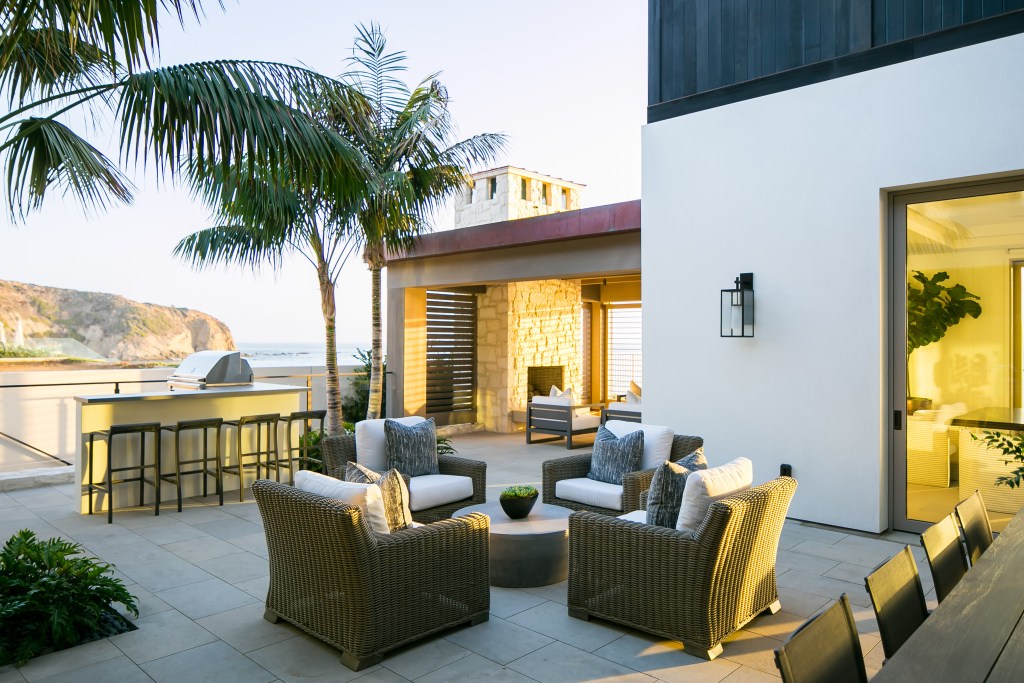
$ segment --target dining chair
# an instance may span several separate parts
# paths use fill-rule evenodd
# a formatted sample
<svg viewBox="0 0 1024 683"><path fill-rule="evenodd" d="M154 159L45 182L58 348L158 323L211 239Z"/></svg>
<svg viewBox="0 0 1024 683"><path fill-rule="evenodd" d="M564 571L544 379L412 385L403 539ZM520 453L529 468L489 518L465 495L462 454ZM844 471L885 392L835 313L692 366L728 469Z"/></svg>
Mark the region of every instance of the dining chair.
<svg viewBox="0 0 1024 683"><path fill-rule="evenodd" d="M868 682L861 646L848 596L844 592L838 602L801 626L790 637L775 653L776 663L784 683L864 683Z"/></svg>
<svg viewBox="0 0 1024 683"><path fill-rule="evenodd" d="M865 584L872 601L886 658L890 658L925 620L928 614L924 593L913 554L909 546L905 546L903 550L873 570L865 579Z"/></svg>
<svg viewBox="0 0 1024 683"><path fill-rule="evenodd" d="M968 558L960 536L960 529L952 512L921 534L921 539L929 564L938 600L940 604L966 573L968 569Z"/></svg>
<svg viewBox="0 0 1024 683"><path fill-rule="evenodd" d="M955 512L964 536L970 563L972 567L992 543L993 539L991 525L985 505L980 492L976 490L971 496L958 504L955 508Z"/></svg>

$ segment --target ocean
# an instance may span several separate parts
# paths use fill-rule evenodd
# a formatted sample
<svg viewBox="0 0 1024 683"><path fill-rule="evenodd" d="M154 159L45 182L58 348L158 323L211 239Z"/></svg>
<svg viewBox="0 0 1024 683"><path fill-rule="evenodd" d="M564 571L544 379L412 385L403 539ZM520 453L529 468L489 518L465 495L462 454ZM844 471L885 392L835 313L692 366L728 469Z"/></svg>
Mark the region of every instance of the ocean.
<svg viewBox="0 0 1024 683"><path fill-rule="evenodd" d="M238 349L253 367L316 365L324 365L326 361L325 347L323 342L315 343L281 343L237 342ZM339 342L337 348L339 365L354 365L360 363L356 355L356 349L370 350L370 343L347 343Z"/></svg>

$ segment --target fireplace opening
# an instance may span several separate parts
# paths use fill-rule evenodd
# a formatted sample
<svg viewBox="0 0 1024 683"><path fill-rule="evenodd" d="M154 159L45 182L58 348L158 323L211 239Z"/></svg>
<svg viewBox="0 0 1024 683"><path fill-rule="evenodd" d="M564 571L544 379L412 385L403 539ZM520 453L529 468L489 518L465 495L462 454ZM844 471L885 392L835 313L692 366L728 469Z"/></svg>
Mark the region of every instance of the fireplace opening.
<svg viewBox="0 0 1024 683"><path fill-rule="evenodd" d="M530 366L527 368L528 374L527 398L531 399L535 396L549 396L552 385L563 391L564 387L564 366Z"/></svg>

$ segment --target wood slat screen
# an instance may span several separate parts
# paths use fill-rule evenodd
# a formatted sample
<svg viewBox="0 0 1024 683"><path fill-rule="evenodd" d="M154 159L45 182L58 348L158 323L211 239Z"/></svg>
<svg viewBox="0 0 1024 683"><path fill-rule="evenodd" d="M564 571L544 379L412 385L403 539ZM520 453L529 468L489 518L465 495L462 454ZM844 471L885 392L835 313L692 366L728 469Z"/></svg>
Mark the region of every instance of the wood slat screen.
<svg viewBox="0 0 1024 683"><path fill-rule="evenodd" d="M475 421L477 318L477 303L475 294L456 292L428 291L426 323L427 332L426 387L426 413L439 425L471 423Z"/></svg>
<svg viewBox="0 0 1024 683"><path fill-rule="evenodd" d="M592 313L591 306L587 301L581 304L581 324L582 372L581 403L589 403L593 401L592 378Z"/></svg>

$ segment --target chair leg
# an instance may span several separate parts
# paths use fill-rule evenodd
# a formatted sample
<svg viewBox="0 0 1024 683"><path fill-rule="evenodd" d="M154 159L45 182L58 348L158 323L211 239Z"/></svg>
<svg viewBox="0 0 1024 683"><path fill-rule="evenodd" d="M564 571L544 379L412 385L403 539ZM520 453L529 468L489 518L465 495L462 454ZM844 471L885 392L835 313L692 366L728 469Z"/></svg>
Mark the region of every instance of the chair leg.
<svg viewBox="0 0 1024 683"><path fill-rule="evenodd" d="M573 618L579 619L585 621L590 621L592 617L589 613L583 610L577 608L569 607L568 610L568 615Z"/></svg>
<svg viewBox="0 0 1024 683"><path fill-rule="evenodd" d="M720 643L709 649L708 649L695 645L688 644L684 642L685 652L701 659L709 660L713 660L723 652L723 648Z"/></svg>
<svg viewBox="0 0 1024 683"><path fill-rule="evenodd" d="M284 620L278 613L266 607L264 614L264 619L269 622L275 624L279 623Z"/></svg>
<svg viewBox="0 0 1024 683"><path fill-rule="evenodd" d="M348 652L343 652L341 659L341 663L348 668L354 671L359 671L376 664L380 662L382 658L380 655L376 655L360 658Z"/></svg>
<svg viewBox="0 0 1024 683"><path fill-rule="evenodd" d="M764 615L769 615L777 613L781 610L781 604L779 600L776 600L767 607L762 613Z"/></svg>
<svg viewBox="0 0 1024 683"><path fill-rule="evenodd" d="M485 613L480 615L476 615L469 620L468 623L470 627L478 625L485 622L489 620L489 613Z"/></svg>

